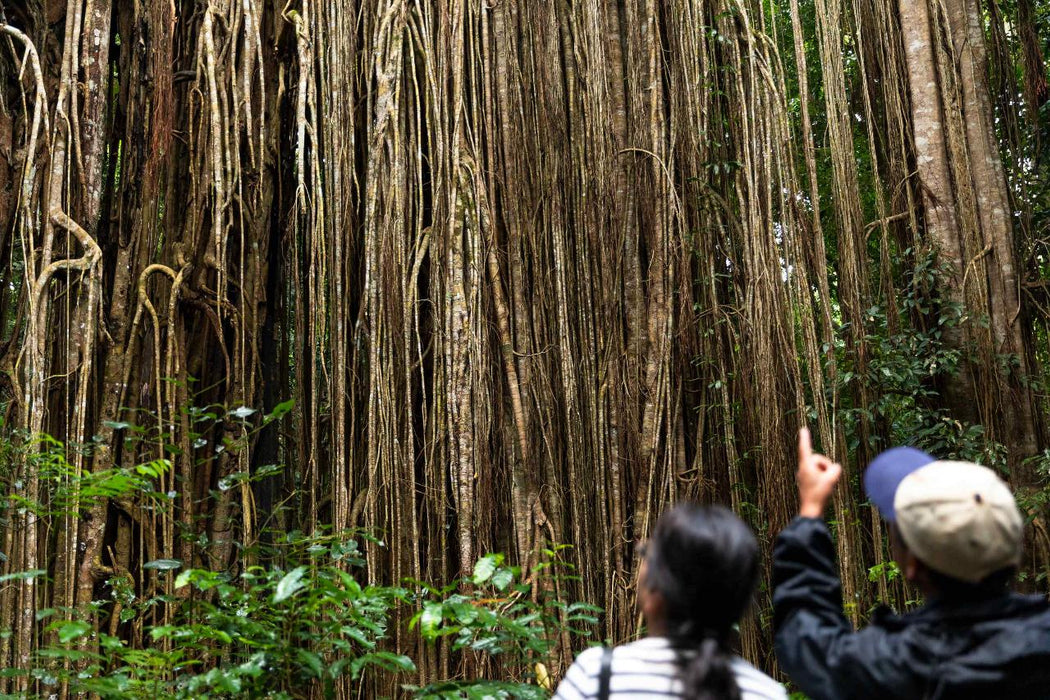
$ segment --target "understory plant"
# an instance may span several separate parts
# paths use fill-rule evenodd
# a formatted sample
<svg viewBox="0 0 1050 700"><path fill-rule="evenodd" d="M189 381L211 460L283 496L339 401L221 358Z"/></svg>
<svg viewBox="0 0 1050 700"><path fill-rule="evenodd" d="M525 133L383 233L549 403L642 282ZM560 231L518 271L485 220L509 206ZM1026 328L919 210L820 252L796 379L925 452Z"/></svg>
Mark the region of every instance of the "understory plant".
<svg viewBox="0 0 1050 700"><path fill-rule="evenodd" d="M475 565L471 576L442 585L416 581L368 584L366 549L385 545L368 531L319 529L311 533L274 532L231 570L196 568L176 559L160 558L142 564L142 575L159 579L150 596L137 593L129 572L114 572L103 589L107 596L82 609L59 607L35 610L40 644L28 668L0 668L1 676L29 678L34 693L43 698L63 694L117 698L334 697L347 687L398 687L417 697L446 698L548 697L552 686L551 673L574 636L590 637L600 609L584 603L561 601L559 593L574 575L565 544L543 548L530 568L511 567L502 554L486 554ZM24 511L42 517L70 514L100 498L162 509L171 499L154 484L172 470L168 459L90 472L74 469L61 442L45 437L31 443L30 456L44 486L45 501L28 499L15 482L7 500L8 511ZM412 639L443 645L465 663L459 668L496 671L496 679L466 675L422 686L411 685L416 663L397 648L394 632L400 628L402 646L418 648ZM45 586L54 572L41 569L0 575L0 585L14 585L30 577ZM137 643L126 631L136 624L142 632Z"/></svg>
<svg viewBox="0 0 1050 700"><path fill-rule="evenodd" d="M149 645L137 649L97 627L109 603L99 602L86 611L48 609L36 612L48 642L35 654L32 668L0 670L6 676L28 675L44 697L66 689L71 693L113 698L196 698L263 697L269 698L334 697L340 681L363 682L404 674L403 691L420 698L547 698L553 688L552 670L570 637L592 637L600 609L585 603L560 601L556 590L571 566L559 556L563 545L544 549L541 562L527 572L505 564L503 554L488 554L477 562L472 576L440 588L414 581L404 586L365 585L360 582L364 561L357 537L342 534L301 538L295 545L307 557L294 568L252 566L238 575L201 569L177 570L171 559L150 564L174 578L174 596L162 596L126 607L120 616L127 620L160 603L171 607L170 623L148 627ZM416 610L408 625L431 644L448 643L452 651L470 658L469 669L498 669L499 678L467 677L444 680L420 687L407 682L416 667L411 658L394 650L391 638L397 611ZM43 576L46 572L36 571L9 577Z"/></svg>
<svg viewBox="0 0 1050 700"><path fill-rule="evenodd" d="M868 435L867 451L875 453L894 445L907 444L923 449L941 458L963 459L1005 469L1005 451L1002 445L988 439L983 426L961 420L945 406L944 387L955 381L969 359L971 349L948 339L959 335L966 324L979 324L981 319L966 318L962 305L949 297L948 268L938 264L932 251L917 256L906 286L896 298L887 300L894 308L876 305L865 311L868 331L866 337L869 358L863 375L846 368L839 377L846 397L854 383L864 383L871 401L867 405L847 407L842 413L851 454L860 448L862 421L878 428ZM922 323L909 323L905 319L922 319Z"/></svg>
<svg viewBox="0 0 1050 700"><path fill-rule="evenodd" d="M584 602L566 602L557 595L562 583L574 578L572 565L564 557L567 545L553 545L541 550L539 562L529 571L507 565L502 554L488 554L478 561L470 578L440 589L423 586L427 597L411 623L431 643L448 638L453 650L474 657L494 657L504 662L498 666L505 677L499 679L473 678L437 682L421 688L406 687L420 697L482 700L486 698L515 698L538 699L549 697L554 680L549 670L557 667L559 652L566 652L571 637L592 638L601 609Z"/></svg>
<svg viewBox="0 0 1050 700"><path fill-rule="evenodd" d="M71 692L111 697L174 698L235 697L294 698L319 690L326 698L334 695L335 683L344 677L357 681L367 674L411 672L416 668L410 658L390 650L387 642L394 608L412 603L411 593L403 587L361 584L361 568L364 563L357 539L348 533L297 538L291 560L298 563L291 568L252 566L237 574L199 569L183 569L176 560L158 560L147 565L173 577L175 595L158 597L123 607L120 618L129 620L158 604L168 605L170 623L148 627L149 646L134 649L118 636L95 630L106 605L101 602L85 613L55 610L38 611L38 618L57 617L45 630L53 640L37 653L33 669L7 669L6 674L28 673L47 695L64 686Z"/></svg>

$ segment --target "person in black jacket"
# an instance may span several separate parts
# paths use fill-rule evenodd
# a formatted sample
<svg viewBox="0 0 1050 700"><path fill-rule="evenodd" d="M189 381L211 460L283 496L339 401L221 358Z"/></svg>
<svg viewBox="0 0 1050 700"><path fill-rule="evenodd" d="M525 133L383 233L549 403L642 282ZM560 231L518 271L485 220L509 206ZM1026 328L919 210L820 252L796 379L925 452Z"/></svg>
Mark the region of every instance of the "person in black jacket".
<svg viewBox="0 0 1050 700"><path fill-rule="evenodd" d="M804 427L799 436L799 516L779 534L773 550L775 644L779 664L800 690L815 700L842 698L1050 698L1050 606L1044 596L1022 596L1008 590L1021 558L1023 521L1009 488L990 470L971 463L939 461L913 448L895 448L876 457L865 474L865 490L889 525L895 558L904 576L924 593L926 606L901 616L879 608L866 628L855 632L844 615L834 544L822 516L843 469L825 456L811 453L809 433Z"/></svg>

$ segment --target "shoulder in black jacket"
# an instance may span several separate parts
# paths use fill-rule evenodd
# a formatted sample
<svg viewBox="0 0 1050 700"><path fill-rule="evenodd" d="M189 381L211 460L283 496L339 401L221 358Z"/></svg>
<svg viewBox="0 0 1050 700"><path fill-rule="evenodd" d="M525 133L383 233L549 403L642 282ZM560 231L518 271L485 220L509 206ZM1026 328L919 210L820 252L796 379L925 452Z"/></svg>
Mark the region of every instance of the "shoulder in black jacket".
<svg viewBox="0 0 1050 700"><path fill-rule="evenodd" d="M879 610L869 626L855 633L844 615L834 547L823 520L797 517L776 539L773 556L775 642L778 661L792 681L814 700L877 698L1050 698L1050 607L1044 597L1010 594L964 605L933 602L914 612L898 616Z"/></svg>

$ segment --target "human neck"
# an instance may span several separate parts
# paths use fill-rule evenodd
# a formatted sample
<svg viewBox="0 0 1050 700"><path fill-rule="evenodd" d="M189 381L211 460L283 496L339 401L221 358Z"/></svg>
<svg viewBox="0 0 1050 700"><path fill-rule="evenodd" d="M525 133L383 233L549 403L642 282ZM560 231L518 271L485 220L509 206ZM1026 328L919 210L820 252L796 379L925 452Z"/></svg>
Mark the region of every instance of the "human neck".
<svg viewBox="0 0 1050 700"><path fill-rule="evenodd" d="M668 628L665 618L654 616L646 619L647 634L651 637L666 637L668 634Z"/></svg>

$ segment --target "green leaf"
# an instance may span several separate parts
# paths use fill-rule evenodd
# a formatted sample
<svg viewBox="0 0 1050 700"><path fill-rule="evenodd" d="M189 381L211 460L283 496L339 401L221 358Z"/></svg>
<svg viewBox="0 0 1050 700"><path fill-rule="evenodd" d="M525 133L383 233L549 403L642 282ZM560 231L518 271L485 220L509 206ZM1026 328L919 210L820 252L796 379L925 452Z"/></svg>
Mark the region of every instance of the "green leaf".
<svg viewBox="0 0 1050 700"><path fill-rule="evenodd" d="M184 628L173 625L163 625L161 626L157 626L150 629L150 633L151 639L156 640L174 636Z"/></svg>
<svg viewBox="0 0 1050 700"><path fill-rule="evenodd" d="M20 580L31 579L46 575L47 571L39 569L17 572L0 576L0 583L12 580Z"/></svg>
<svg viewBox="0 0 1050 700"><path fill-rule="evenodd" d="M437 636L437 632L442 622L443 616L443 606L439 603L429 602L425 604L420 617L420 630L425 639L433 639Z"/></svg>
<svg viewBox="0 0 1050 700"><path fill-rule="evenodd" d="M463 603L456 603L453 607L456 620L461 624L466 625L470 625L477 621L479 614L479 610L472 605Z"/></svg>
<svg viewBox="0 0 1050 700"><path fill-rule="evenodd" d="M91 652L75 649L68 649L52 647L41 649L37 653L39 657L53 659L63 659L75 662L81 662L87 660L95 661L102 660L101 656Z"/></svg>
<svg viewBox="0 0 1050 700"><path fill-rule="evenodd" d="M189 569L184 571L176 578L176 587L193 583L198 590L205 591L209 590L226 583L228 579L224 574L202 569Z"/></svg>
<svg viewBox="0 0 1050 700"><path fill-rule="evenodd" d="M170 559L156 559L142 565L142 569L165 570L171 570L179 568L183 565L180 560Z"/></svg>
<svg viewBox="0 0 1050 700"><path fill-rule="evenodd" d="M279 464L266 464L268 465L263 465L257 468L253 476L254 479L261 479L282 474L283 466Z"/></svg>
<svg viewBox="0 0 1050 700"><path fill-rule="evenodd" d="M359 628L347 625L341 628L341 630L344 635L355 641L363 647L370 650L375 648L376 644L367 634L365 631Z"/></svg>
<svg viewBox="0 0 1050 700"><path fill-rule="evenodd" d="M383 651L366 654L351 661L351 675L354 679L358 678L362 669L367 665L375 665L389 671L397 672L401 671L412 672L416 670L415 665L409 657Z"/></svg>
<svg viewBox="0 0 1050 700"><path fill-rule="evenodd" d="M294 399L288 400L278 404L274 407L268 418L271 419L277 419L282 417L291 411L294 407L295 403Z"/></svg>
<svg viewBox="0 0 1050 700"><path fill-rule="evenodd" d="M61 643L67 643L82 636L90 631L93 627L88 623L80 620L63 623L58 629L58 638Z"/></svg>
<svg viewBox="0 0 1050 700"><path fill-rule="evenodd" d="M311 671L313 677L322 678L324 666L320 656L313 652L305 649L300 648L296 650L296 655L299 661Z"/></svg>
<svg viewBox="0 0 1050 700"><path fill-rule="evenodd" d="M123 648L123 642L118 638L104 633L99 636L101 649L112 652Z"/></svg>
<svg viewBox="0 0 1050 700"><path fill-rule="evenodd" d="M474 568L472 579L475 585L481 585L488 581L496 571L500 564L502 564L504 558L502 554L487 554L478 561Z"/></svg>
<svg viewBox="0 0 1050 700"><path fill-rule="evenodd" d="M276 590L274 597L274 602L279 603L289 598L306 586L301 581L306 572L306 567L300 566L285 575L278 584Z"/></svg>
<svg viewBox="0 0 1050 700"><path fill-rule="evenodd" d="M338 659L329 666L328 673L329 677L333 679L338 678L343 672L346 666L348 666L353 661L353 657L343 657Z"/></svg>
<svg viewBox="0 0 1050 700"><path fill-rule="evenodd" d="M260 676L263 672L266 664L266 655L260 652L252 655L250 659L237 667L238 672L253 678Z"/></svg>
<svg viewBox="0 0 1050 700"><path fill-rule="evenodd" d="M191 569L187 569L179 573L173 585L176 589L184 587L189 584L195 570Z"/></svg>
<svg viewBox="0 0 1050 700"><path fill-rule="evenodd" d="M499 568L491 579L492 584L500 591L504 591L514 580L514 574L512 570L508 568Z"/></svg>
<svg viewBox="0 0 1050 700"><path fill-rule="evenodd" d="M158 478L170 470L171 462L166 459L158 459L150 462L138 465L135 468L140 475Z"/></svg>
<svg viewBox="0 0 1050 700"><path fill-rule="evenodd" d="M58 611L54 608L44 608L36 611L35 615L35 619L38 621L55 614Z"/></svg>

